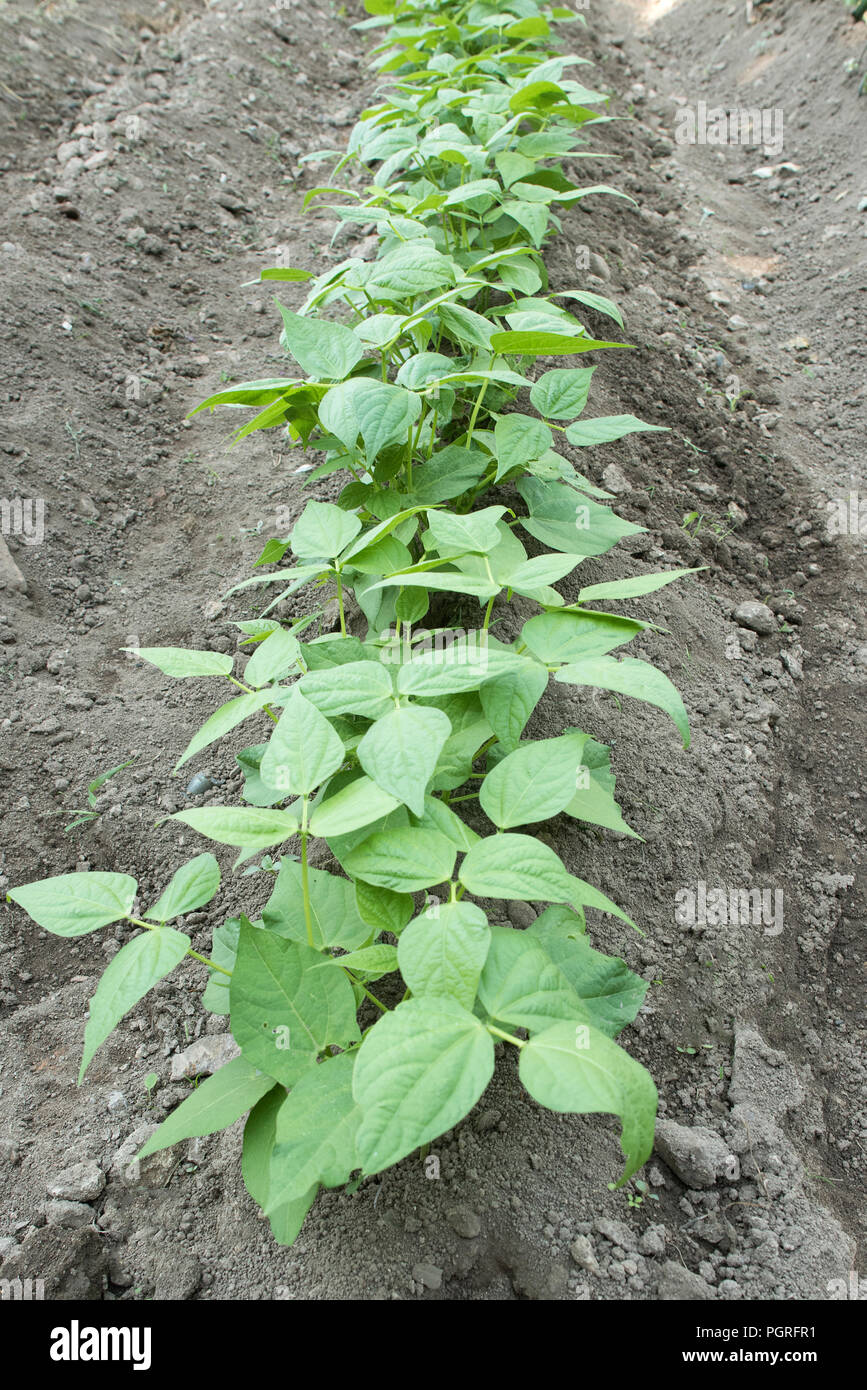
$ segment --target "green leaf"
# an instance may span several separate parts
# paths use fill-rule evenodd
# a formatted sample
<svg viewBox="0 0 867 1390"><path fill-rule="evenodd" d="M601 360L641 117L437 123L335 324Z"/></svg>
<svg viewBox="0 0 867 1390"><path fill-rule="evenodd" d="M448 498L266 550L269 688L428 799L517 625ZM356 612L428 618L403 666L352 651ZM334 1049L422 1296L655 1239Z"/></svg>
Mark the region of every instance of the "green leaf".
<svg viewBox="0 0 867 1390"><path fill-rule="evenodd" d="M7 899L18 904L44 929L54 934L67 937L83 935L127 917L131 912L138 884L130 875L101 872L80 872L62 875L20 886L7 892Z"/></svg>
<svg viewBox="0 0 867 1390"><path fill-rule="evenodd" d="M583 767L579 769L579 779L574 796L564 809L566 814L605 827L634 838L639 838L624 820L620 808L614 798L615 778L610 769L610 749L588 738L583 753Z"/></svg>
<svg viewBox="0 0 867 1390"><path fill-rule="evenodd" d="M513 468L521 468L531 461L542 456L552 446L552 435L550 429L541 420L516 412L499 417L495 428L495 447L497 459L496 482Z"/></svg>
<svg viewBox="0 0 867 1390"><path fill-rule="evenodd" d="M286 629L278 627L257 646L244 669L244 682L254 687L263 687L286 676L298 658L300 651L300 646L296 637Z"/></svg>
<svg viewBox="0 0 867 1390"><path fill-rule="evenodd" d="M397 807L401 799L391 795L367 776L357 778L332 796L321 802L312 813L309 823L309 828L312 834L329 838L336 835L342 835L371 824Z"/></svg>
<svg viewBox="0 0 867 1390"><path fill-rule="evenodd" d="M421 397L399 386L373 382L370 390L364 392L355 399L354 405L366 451L368 466L372 467L379 452L392 441L399 440L406 442L409 429L415 424L421 411Z"/></svg>
<svg viewBox="0 0 867 1390"><path fill-rule="evenodd" d="M578 733L536 741L521 745L499 762L488 774L482 784L479 798L481 807L493 822L502 829L549 819L564 809L574 795L586 735Z"/></svg>
<svg viewBox="0 0 867 1390"><path fill-rule="evenodd" d="M668 427L646 424L633 415L626 415L603 417L579 421L568 427L566 437L572 444L581 447L592 446L617 440L631 433L639 431L667 431Z"/></svg>
<svg viewBox="0 0 867 1390"><path fill-rule="evenodd" d="M363 1115L357 1138L358 1157L366 1174L379 1172L455 1125L475 1105L491 1078L494 1065L493 1040L477 1017L450 999L426 998L406 1001L378 1020L366 1035L355 1064L353 1091Z"/></svg>
<svg viewBox="0 0 867 1390"><path fill-rule="evenodd" d="M410 705L404 705L380 717L368 730L358 745L357 752L359 760L366 773L384 790L404 802L415 815L423 814L425 789L433 773L441 750L451 731L451 725L446 715L439 710Z"/></svg>
<svg viewBox="0 0 867 1390"><path fill-rule="evenodd" d="M527 932L504 927L493 927L490 948L479 985L479 997L489 1016L503 1023L537 1032L561 1021L591 1023L591 1014L569 982L551 962L538 942L533 940Z"/></svg>
<svg viewBox="0 0 867 1390"><path fill-rule="evenodd" d="M207 806L176 813L170 819L181 821L209 839L240 849L254 850L279 845L297 833L299 825L299 812L293 809L287 810L247 807Z"/></svg>
<svg viewBox="0 0 867 1390"><path fill-rule="evenodd" d="M657 1092L650 1073L603 1033L591 1027L560 1023L534 1036L521 1050L519 1075L528 1092L541 1104L555 1111L573 1113L614 1113L622 1120L621 1146L626 1162L625 1170L617 1185L621 1186L641 1167L652 1151L657 1103Z"/></svg>
<svg viewBox="0 0 867 1390"><path fill-rule="evenodd" d="M310 672L298 684L298 690L323 714L331 717L345 713L376 719L393 707L393 688L391 675L387 665L377 661L361 660L348 662L339 666Z"/></svg>
<svg viewBox="0 0 867 1390"><path fill-rule="evenodd" d="M436 830L455 845L460 852L468 850L480 837L468 826L458 816L445 802L432 795L426 795L424 805L424 815L415 818L415 822L419 827Z"/></svg>
<svg viewBox="0 0 867 1390"><path fill-rule="evenodd" d="M257 928L242 921L237 958L230 987L232 1031L246 1060L286 1086L294 1085L329 1043L343 1047L360 1037L355 1015L355 998L349 981L310 947Z"/></svg>
<svg viewBox="0 0 867 1390"><path fill-rule="evenodd" d="M484 913L474 904L467 902L436 903L432 904L403 931L398 948L398 963L405 982L415 997L440 997L453 999L467 1009L472 1009L482 968L488 952L491 934Z"/></svg>
<svg viewBox="0 0 867 1390"><path fill-rule="evenodd" d="M88 1022L86 1026L83 1056L78 1081L80 1085L90 1060L124 1015L140 1001L150 988L171 971L185 955L191 944L188 936L168 926L141 933L124 945L108 964L90 1002Z"/></svg>
<svg viewBox="0 0 867 1390"><path fill-rule="evenodd" d="M354 886L348 879L311 867L308 871L309 904L314 947L319 951L337 947L349 950L362 946L371 936L369 924L360 916L355 897ZM303 880L301 864L283 856L274 889L262 913L263 924L268 931L307 944L306 922L303 905Z"/></svg>
<svg viewBox="0 0 867 1390"><path fill-rule="evenodd" d="M301 559L335 558L361 531L362 524L357 516L331 503L324 503L313 500L307 503L291 534L292 551Z"/></svg>
<svg viewBox="0 0 867 1390"><path fill-rule="evenodd" d="M432 242L414 238L388 252L375 263L366 291L374 300L392 297L396 300L402 300L455 282L455 272L451 261L437 252Z"/></svg>
<svg viewBox="0 0 867 1390"><path fill-rule="evenodd" d="M233 656L216 652L199 651L167 647L153 647L151 648L125 648L121 649L153 664L165 674L173 678L181 678L215 676L225 676L231 674L233 667Z"/></svg>
<svg viewBox="0 0 867 1390"><path fill-rule="evenodd" d="M257 1070L242 1056L227 1063L198 1086L169 1116L148 1140L136 1156L138 1160L185 1139L212 1134L230 1126L274 1087L274 1078Z"/></svg>
<svg viewBox="0 0 867 1390"><path fill-rule="evenodd" d="M248 1192L264 1211L268 1206L272 1154L275 1146L277 1116L285 1100L284 1088L274 1087L252 1110L245 1125L242 1156L242 1173ZM297 1237L318 1190L317 1183L299 1198L285 1203L270 1214L269 1221L275 1241L280 1245L291 1246Z"/></svg>
<svg viewBox="0 0 867 1390"><path fill-rule="evenodd" d="M274 691L269 689L249 694L244 694L229 701L217 709L205 722L193 737L173 770L175 775L182 766L200 751L221 738L228 732L253 714L262 710L269 702L274 700Z"/></svg>
<svg viewBox="0 0 867 1390"><path fill-rule="evenodd" d="M437 313L449 336L455 339L460 343L472 348L479 348L490 352L490 342L493 329L491 323L481 315L458 304L444 303L439 306Z"/></svg>
<svg viewBox="0 0 867 1390"><path fill-rule="evenodd" d="M288 310L279 300L275 300L282 316L284 327L282 337L288 350L309 377L341 382L362 358L363 348L357 336L346 326L319 319L303 317Z"/></svg>
<svg viewBox="0 0 867 1390"><path fill-rule="evenodd" d="M536 616L524 624L520 638L537 658L547 664L565 663L608 653L612 649L630 640L643 630L643 624L615 615L588 610L582 612L550 612Z"/></svg>
<svg viewBox="0 0 867 1390"><path fill-rule="evenodd" d="M229 973L233 969L237 953L240 925L240 918L231 918L213 930L210 959ZM227 1016L230 1012L229 1001L230 976L218 971L212 970L202 996L202 1004L210 1012Z"/></svg>
<svg viewBox="0 0 867 1390"><path fill-rule="evenodd" d="M343 862L347 872L374 885L391 889L396 892L413 892L434 886L450 878L456 858L456 846L440 833L429 829L403 828L397 830L376 832L346 856Z"/></svg>
<svg viewBox="0 0 867 1390"><path fill-rule="evenodd" d="M506 510L501 506L490 506L475 512L461 515L448 512L428 511L428 519L431 536L440 554L445 558L452 554L457 555L467 552L485 553L494 549L500 543L500 535L496 525Z"/></svg>
<svg viewBox="0 0 867 1390"><path fill-rule="evenodd" d="M362 1114L351 1091L355 1054L343 1054L325 1060L302 1077L281 1106L276 1118L276 1141L272 1157L266 1210L269 1214L287 1202L296 1202L318 1183L329 1189L346 1183L354 1169L360 1166L355 1139Z"/></svg>
<svg viewBox="0 0 867 1390"><path fill-rule="evenodd" d="M494 352L532 356L571 355L593 350L609 348L626 348L632 345L615 342L598 341L588 337L535 331L509 331L494 334L491 339L491 348Z"/></svg>
<svg viewBox="0 0 867 1390"><path fill-rule="evenodd" d="M606 955L594 949L576 923L569 923L562 908L548 908L532 923L524 935L532 938L581 999L593 1025L612 1037L633 1021L642 1005L648 986L646 981L631 971L622 959Z"/></svg>
<svg viewBox="0 0 867 1390"><path fill-rule="evenodd" d="M158 900L143 916L156 921L165 923L175 917L194 911L210 901L220 887L220 870L218 862L212 854L206 852L197 856L177 870L168 886Z"/></svg>
<svg viewBox="0 0 867 1390"><path fill-rule="evenodd" d="M510 572L507 578L507 585L518 593L531 595L542 587L555 583L573 571L585 559L584 555L556 552L541 555L525 561Z"/></svg>
<svg viewBox="0 0 867 1390"><path fill-rule="evenodd" d="M293 687L283 712L272 734L260 765L261 776L269 784L299 796L308 795L341 767L345 756L343 742L328 720L297 688Z"/></svg>
<svg viewBox="0 0 867 1390"><path fill-rule="evenodd" d="M555 675L555 680L564 683L595 686L638 698L659 708L670 715L682 737L684 748L688 747L690 740L688 719L680 694L666 675L648 662L632 658L617 659L609 656L593 656L562 667Z"/></svg>
<svg viewBox="0 0 867 1390"><path fill-rule="evenodd" d="M533 386L530 392L531 403L545 419L570 419L580 414L586 405L594 367L573 369L554 369L544 373Z"/></svg>
<svg viewBox="0 0 867 1390"><path fill-rule="evenodd" d="M561 295L581 303L613 319L621 328L625 327L621 312L616 304L606 297L592 292L571 290L559 292Z"/></svg>
<svg viewBox="0 0 867 1390"><path fill-rule="evenodd" d="M657 590L687 574L699 572L702 567L688 568L638 576L629 579L587 586L580 591L577 602L581 603L592 600L615 599L637 597Z"/></svg>
<svg viewBox="0 0 867 1390"><path fill-rule="evenodd" d="M483 839L469 851L462 863L459 876L461 882L473 896L525 901L536 900L592 906L616 916L634 926L630 918L600 891L567 872L559 856L544 843L526 835L505 833Z"/></svg>
<svg viewBox="0 0 867 1390"><path fill-rule="evenodd" d="M378 943L335 958L333 962L335 966L344 967L369 978L379 978L384 975L398 970L397 948L388 944Z"/></svg>
<svg viewBox="0 0 867 1390"><path fill-rule="evenodd" d="M355 885L356 902L359 913L365 922L377 932L389 932L398 937L411 918L414 910L414 901L409 893L399 893L358 880Z"/></svg>
<svg viewBox="0 0 867 1390"><path fill-rule="evenodd" d="M547 688L549 674L542 666L526 661L521 667L512 671L507 671L482 685L480 692L481 705L488 721L504 750L508 752L516 747L530 716Z"/></svg>
<svg viewBox="0 0 867 1390"><path fill-rule="evenodd" d="M413 472L413 496L418 498L419 502L432 504L454 499L477 484L491 462L489 456L480 450L469 449L456 445L451 445L434 453L426 463Z"/></svg>

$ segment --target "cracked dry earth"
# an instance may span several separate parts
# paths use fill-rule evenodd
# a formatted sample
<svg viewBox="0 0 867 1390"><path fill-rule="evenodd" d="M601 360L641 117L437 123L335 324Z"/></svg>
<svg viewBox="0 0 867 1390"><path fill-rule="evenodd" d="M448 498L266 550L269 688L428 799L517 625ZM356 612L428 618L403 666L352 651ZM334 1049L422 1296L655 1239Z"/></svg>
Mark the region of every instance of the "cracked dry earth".
<svg viewBox="0 0 867 1390"><path fill-rule="evenodd" d="M590 582L684 563L706 568L665 592L619 606L662 627L639 644L681 687L695 735L687 754L655 710L557 685L536 712L533 735L574 723L612 745L623 811L641 841L557 820L546 831L570 868L618 898L647 935L598 918L592 936L654 983L626 1042L658 1080L662 1115L642 1200L606 1190L618 1153L613 1120L544 1113L524 1094L506 1057L476 1111L434 1146L440 1176L411 1158L349 1195L326 1193L289 1251L274 1245L240 1180L240 1128L131 1164L143 1138L226 1053L225 1019L201 1011L202 968L190 960L128 1016L75 1087L88 999L124 929L65 943L40 932L11 904L0 919L0 1277L45 1277L47 1297L100 1299L819 1300L856 1296L865 1136L863 1034L865 542L849 499L862 480L867 365L867 98L857 95L862 36L836 0L774 0L751 11L701 0L589 6L580 42L623 120L598 128L594 173L633 194L638 208L599 197L568 213L548 256L553 287L601 288L621 304L635 351L597 364L593 413L634 412L671 430L600 447L580 464L617 495L617 508L647 529L591 565ZM347 253L326 210L301 215L302 193L322 180L299 157L343 142L373 89L355 22L361 6L140 0L128 9L92 1L13 4L0 13L3 328L0 493L45 501L42 544L11 533L0 546L0 760L4 789L0 887L80 868L130 871L154 895L196 842L159 818L191 801L171 770L180 749L215 703L206 685L181 691L121 652L136 643L233 649L244 596L220 597L248 572L265 535L284 534L305 503L297 453L262 435L229 452L224 421L185 414L221 382L271 375L280 360L275 312L255 277L274 263L316 268ZM698 103L783 110L784 150L678 144L678 111ZM199 950L225 916L262 905L265 875L231 878L227 852L221 897L184 923ZM767 890L766 915L683 911L704 890ZM197 760L211 802L235 798L241 778L228 744ZM65 835L96 774L134 758L98 795L99 818ZM524 926L541 906L510 903L509 919Z"/></svg>

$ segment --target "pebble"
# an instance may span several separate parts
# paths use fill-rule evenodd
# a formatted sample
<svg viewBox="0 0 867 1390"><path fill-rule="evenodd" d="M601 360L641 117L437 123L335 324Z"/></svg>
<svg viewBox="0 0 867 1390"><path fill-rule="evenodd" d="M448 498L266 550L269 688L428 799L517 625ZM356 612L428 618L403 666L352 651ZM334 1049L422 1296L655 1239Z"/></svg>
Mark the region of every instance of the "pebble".
<svg viewBox="0 0 867 1390"><path fill-rule="evenodd" d="M657 1223L650 1226L639 1238L638 1247L642 1255L653 1256L664 1254L666 1246L665 1229L663 1225Z"/></svg>
<svg viewBox="0 0 867 1390"><path fill-rule="evenodd" d="M0 534L0 590L5 589L15 590L21 592L26 592L27 584L25 579L10 552L4 538Z"/></svg>
<svg viewBox="0 0 867 1390"><path fill-rule="evenodd" d="M49 1182L46 1189L49 1197L72 1202L92 1202L98 1197L105 1187L106 1182L105 1175L93 1159L72 1165L58 1173Z"/></svg>
<svg viewBox="0 0 867 1390"><path fill-rule="evenodd" d="M536 919L536 914L528 904L520 901L511 901L507 904L506 912L509 919L514 926L520 929L527 929Z"/></svg>
<svg viewBox="0 0 867 1390"><path fill-rule="evenodd" d="M446 1217L448 1224L457 1235L464 1239L474 1239L481 1233L481 1221L477 1214L470 1208L466 1206L459 1206L447 1212Z"/></svg>
<svg viewBox="0 0 867 1390"><path fill-rule="evenodd" d="M622 495L632 491L632 486L622 469L617 464L612 463L605 468L602 474L602 485L608 491L616 495Z"/></svg>
<svg viewBox="0 0 867 1390"><path fill-rule="evenodd" d="M706 1300L714 1298L714 1293L701 1276L692 1272L677 1262L670 1260L663 1262L658 1276L656 1294L657 1298L662 1301L689 1300Z"/></svg>
<svg viewBox="0 0 867 1390"><path fill-rule="evenodd" d="M413 1279L430 1290L437 1291L442 1287L443 1269L428 1263L418 1263L413 1267L412 1274Z"/></svg>
<svg viewBox="0 0 867 1390"><path fill-rule="evenodd" d="M655 1150L679 1178L691 1189L711 1188L724 1171L729 1152L726 1146L716 1133L703 1127L690 1128L665 1119L660 1119L656 1126Z"/></svg>
<svg viewBox="0 0 867 1390"><path fill-rule="evenodd" d="M181 1052L174 1055L171 1061L171 1080L176 1081L201 1075L211 1074L228 1062L240 1055L240 1051L233 1037L228 1032L216 1035L203 1037Z"/></svg>
<svg viewBox="0 0 867 1390"><path fill-rule="evenodd" d="M58 1199L53 1199L46 1203L44 1209L46 1224L50 1226L58 1226L66 1228L80 1228L88 1225L94 1220L94 1213L93 1208L85 1203Z"/></svg>
<svg viewBox="0 0 867 1390"><path fill-rule="evenodd" d="M578 1235L569 1246L569 1252L572 1259L578 1266L589 1271L598 1272L599 1266L594 1252L592 1243L588 1236Z"/></svg>
<svg viewBox="0 0 867 1390"><path fill-rule="evenodd" d="M778 631L778 624L772 610L766 605L754 600L747 600L738 605L733 614L734 621L741 626L752 630L761 635L770 635Z"/></svg>

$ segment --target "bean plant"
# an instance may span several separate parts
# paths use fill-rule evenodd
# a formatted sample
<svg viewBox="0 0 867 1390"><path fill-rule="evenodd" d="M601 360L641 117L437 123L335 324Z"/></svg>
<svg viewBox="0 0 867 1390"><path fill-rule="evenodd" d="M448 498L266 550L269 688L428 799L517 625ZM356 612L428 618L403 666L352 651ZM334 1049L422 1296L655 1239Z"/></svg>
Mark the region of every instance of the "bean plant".
<svg viewBox="0 0 867 1390"><path fill-rule="evenodd" d="M606 121L607 97L578 80L589 60L560 50L551 28L582 17L536 0L364 0L381 84L329 176L304 202L328 200L339 225L368 229L368 242L318 276L287 267L262 271L263 282L294 284L295 309L276 299L292 375L231 386L197 408L253 411L234 439L271 427L322 458L303 486L328 478L329 501L309 499L288 536L269 539L242 591L261 600L256 616L237 623L248 658L240 676L230 654L155 647L136 652L171 679L209 678L233 687L183 751L177 769L249 720L268 725L268 737L236 752L244 774L243 805L205 804L171 818L247 859L283 848L270 896L255 921L240 913L215 927L210 957L198 954L176 922L215 898L220 866L207 851L179 867L157 902L142 908L135 878L115 871L65 874L8 893L45 930L74 937L123 921L141 929L110 961L91 1002L81 1072L122 1017L187 955L205 965L204 1009L227 1016L240 1052L172 1111L139 1155L225 1128L244 1116L243 1177L280 1243L292 1244L319 1189L356 1184L426 1147L468 1114L492 1079L497 1042L516 1050L519 1080L536 1102L555 1111L619 1116L624 1184L651 1153L657 1098L651 1075L614 1040L640 1009L647 985L623 961L591 946L584 913L588 907L635 925L604 893L571 872L536 827L559 815L633 836L615 800L609 749L576 727L539 739L525 732L550 683L638 698L667 713L688 745L687 713L674 686L655 666L618 651L651 625L593 605L651 593L688 570L556 588L636 530L557 445L584 449L657 427L628 415L584 417L594 366L571 365L579 355L627 348L587 330L580 315L624 328L616 303L580 286L551 291L542 250L561 224L558 212L595 195L624 196L608 185L575 183L591 127ZM504 923L509 900L548 904L525 930Z"/></svg>

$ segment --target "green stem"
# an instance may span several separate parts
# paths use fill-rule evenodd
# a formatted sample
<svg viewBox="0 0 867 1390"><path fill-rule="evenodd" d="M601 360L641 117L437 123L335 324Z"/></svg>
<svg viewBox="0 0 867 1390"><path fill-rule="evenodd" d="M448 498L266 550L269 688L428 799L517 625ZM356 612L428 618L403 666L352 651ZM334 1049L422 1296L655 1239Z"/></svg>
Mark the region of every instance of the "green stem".
<svg viewBox="0 0 867 1390"><path fill-rule="evenodd" d="M231 978L232 972L218 965L213 961L190 948L187 950L186 954L206 965L210 968ZM158 931L162 929L163 924L152 923L128 915L127 920L133 924L154 931Z"/></svg>
<svg viewBox="0 0 867 1390"><path fill-rule="evenodd" d="M526 1045L526 1041L519 1039L515 1036L501 1030L493 1025L489 1023L485 1026L490 1033L506 1041L510 1042L520 1049Z"/></svg>
<svg viewBox="0 0 867 1390"><path fill-rule="evenodd" d="M488 385L487 379L483 383L476 401L469 425L466 448L469 449L472 439L474 429L479 413Z"/></svg>
<svg viewBox="0 0 867 1390"><path fill-rule="evenodd" d="M303 817L301 833L301 857L303 906L306 932L309 945L316 950L313 934L310 900L307 845L308 837L307 825L308 797L303 797Z"/></svg>
<svg viewBox="0 0 867 1390"><path fill-rule="evenodd" d="M347 633L345 618L343 588L341 571L338 568L335 572L336 576L340 626L341 635L345 637Z"/></svg>
<svg viewBox="0 0 867 1390"><path fill-rule="evenodd" d="M389 1011L388 1007L373 995L365 986L349 969L342 967L344 973L350 981L361 989L364 995L380 1009L384 1013Z"/></svg>

